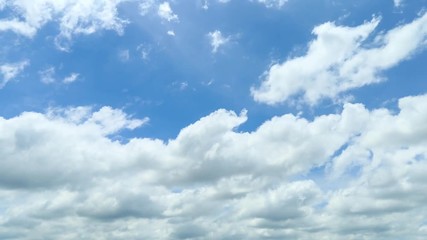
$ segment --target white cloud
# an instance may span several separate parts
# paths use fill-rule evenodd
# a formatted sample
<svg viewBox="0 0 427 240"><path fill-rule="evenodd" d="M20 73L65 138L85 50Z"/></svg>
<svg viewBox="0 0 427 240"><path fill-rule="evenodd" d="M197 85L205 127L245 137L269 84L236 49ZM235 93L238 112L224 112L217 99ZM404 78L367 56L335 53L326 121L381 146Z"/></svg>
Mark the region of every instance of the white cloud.
<svg viewBox="0 0 427 240"><path fill-rule="evenodd" d="M68 43L74 35L83 34L90 34L99 30L105 29L110 30L114 30L121 33L126 22L117 16L117 6L125 0L116 0L112 1L108 0L81 0L77 1L71 0L38 0L32 1L12 0L5 2L4 7L10 9L14 15L18 15L20 19L4 20L0 20L0 31L11 31L29 37L33 37L39 29L49 22L57 22L59 25L60 32L56 39L58 47L65 50L68 48Z"/></svg>
<svg viewBox="0 0 427 240"><path fill-rule="evenodd" d="M334 169L339 171L340 177L354 174L354 166L358 169L359 176L342 189L333 193L326 209L332 218L339 217L340 219L346 217L347 221L343 222L336 221L338 227L355 236L362 229L372 229L373 233L377 230L387 233L396 238L404 238L417 239L420 235L419 226L426 226L415 219L423 219L427 211L423 204L427 199L427 195L422 193L427 184L426 178L421 175L427 168L427 152L425 148L427 141L427 128L418 125L427 118L425 114L427 95L408 97L399 100L400 112L396 114L386 109L378 109L371 112L364 131L352 141L351 145L334 161ZM369 154L361 154L353 155L356 148L358 152L369 152ZM343 174L342 163L348 164ZM354 155L358 161L354 162Z"/></svg>
<svg viewBox="0 0 427 240"><path fill-rule="evenodd" d="M56 81L55 76L55 71L56 73L55 67L52 67L52 66L40 71L39 70L40 80L41 82L45 84L51 84L55 82Z"/></svg>
<svg viewBox="0 0 427 240"><path fill-rule="evenodd" d="M218 30L214 30L216 31L210 32L208 34L209 39L210 37L210 41L212 48L212 52L215 53L217 52L220 47L226 44L230 41L230 37L224 37L220 31Z"/></svg>
<svg viewBox="0 0 427 240"><path fill-rule="evenodd" d="M209 5L207 0L204 0L202 7L204 10L208 10L209 6Z"/></svg>
<svg viewBox="0 0 427 240"><path fill-rule="evenodd" d="M89 107L80 107L51 109L46 113L26 112L8 119L0 118L0 202L4 210L1 216L0 236L20 233L22 239L31 239L35 236L73 239L83 235L89 238L107 238L113 235L118 239L130 239L135 236L151 239L187 238L191 237L221 239L369 239L420 239L425 235L426 193L427 151L425 147L427 140L427 95L399 99L400 112L394 113L387 109L368 110L362 104L346 104L340 113L319 116L312 121L289 114L272 118L251 132L242 132L236 129L248 119L245 111L238 115L230 111L218 110L181 130L177 137L166 142L158 139L132 138L123 143L109 137L125 129L133 129L144 124L148 119L135 119L118 109L103 107L96 111ZM317 172L313 177L309 172L313 167L329 165L331 172ZM342 175L339 182L328 178L334 174Z"/></svg>
<svg viewBox="0 0 427 240"><path fill-rule="evenodd" d="M271 8L280 8L284 6L289 0L250 0L251 2L255 1L259 3L264 4L266 7ZM216 0L220 3L226 3L230 2L230 0Z"/></svg>
<svg viewBox="0 0 427 240"><path fill-rule="evenodd" d="M0 66L0 73L2 76L2 78L0 80L0 89L2 89L5 85L19 74L25 69L25 67L29 65L29 61L27 60L22 61L17 63L9 63L1 65Z"/></svg>
<svg viewBox="0 0 427 240"><path fill-rule="evenodd" d="M378 34L371 43L365 41L372 33L380 21L376 18L359 26L353 27L338 26L330 22L315 27L313 31L317 38L310 43L306 55L289 59L282 63L273 65L266 73L264 80L259 87L250 89L255 100L269 104L275 104L289 100L293 97L297 97L301 95L301 99L309 104L315 105L320 100L326 98L336 99L349 90L371 84L377 83L385 79L380 75L382 71L393 67L409 58L423 47L427 34L427 13L410 23L396 27L383 34Z"/></svg>
<svg viewBox="0 0 427 240"><path fill-rule="evenodd" d="M34 146L34 151L38 144L43 148L48 147L55 142L61 141L71 130L76 138L84 138L89 137L90 141L98 142L105 144L105 149L117 149L121 152L128 148L144 150L151 149L155 152L147 152L146 156L162 166L158 169L153 169L152 176L160 176L157 180L165 184L180 185L194 181L198 182L215 181L223 177L241 173L263 174L267 171L269 176L285 176L306 171L312 167L322 163L344 144L349 137L357 130L358 126L348 124L349 119L358 115L359 106L348 105L341 115L322 116L312 122L290 115L277 117L265 123L256 131L252 133L239 133L232 131L247 119L244 111L240 115L224 110L219 110L183 129L176 138L165 144L158 140L140 139L133 139L126 145L111 143L105 136L114 134L123 129L133 129L145 123L148 119L138 120L132 120L120 110L104 107L93 113L88 108L52 109L46 116L35 113L27 113L15 119L7 120L1 124L21 124L32 122L37 124L28 125L21 134L33 133L37 135L33 137L22 136L22 146ZM41 138L38 134L52 128L52 137L46 135L46 141L54 141L51 143L34 143L30 140ZM87 152L83 157L98 153L97 148L91 148L95 152ZM9 127L10 134L15 134L13 129L20 127L12 125L16 127ZM136 158L130 157L125 161L135 162ZM41 126L40 130L32 129L33 126ZM48 162L49 155L45 155L44 159ZM49 151L43 150L42 154L49 154ZM65 133L60 132L62 127L66 129ZM165 170L169 175L162 175ZM287 169L280 171L276 172L276 169ZM72 147L69 151L77 150ZM252 149L248 153L245 149ZM194 165L196 158L198 163ZM81 142L88 142L82 139Z"/></svg>
<svg viewBox="0 0 427 240"><path fill-rule="evenodd" d="M124 129L128 129L132 130L139 127L148 122L149 118L139 119L132 119L121 110L119 109L114 109L108 106L104 106L94 113L90 107L60 108L53 108L49 109L47 115L49 119L61 120L67 122L89 126L96 127L103 135L107 135L114 134Z"/></svg>
<svg viewBox="0 0 427 240"><path fill-rule="evenodd" d="M7 185L20 188L53 186L60 185L66 182L80 184L77 176L87 179L86 174L105 171L109 164L103 153L99 152L100 148L95 152L89 149L97 145L109 148L114 146L102 140L102 136L114 134L123 129L133 129L142 125L148 119L131 119L120 110L104 107L96 112L91 112L89 108L80 107L68 109L51 109L46 115L35 113L24 113L19 117L8 120L0 119L2 132L0 154L2 158L2 164L5 168L1 175L0 185ZM18 159L21 164L16 164ZM97 152L102 155L95 154Z"/></svg>
<svg viewBox="0 0 427 240"><path fill-rule="evenodd" d="M255 218L275 221L286 220L290 221L298 218L302 218L310 214L311 209L310 205L314 205L319 199L318 195L320 195L321 191L313 181L297 181L287 184L281 184L279 187L265 191L261 191L253 193L250 193L241 200L242 207L239 214L251 218Z"/></svg>
<svg viewBox="0 0 427 240"><path fill-rule="evenodd" d="M170 5L169 2L164 2L160 4L158 8L158 14L161 18L166 20L170 22L171 21L178 21L178 15L174 14L173 10L172 10Z"/></svg>
<svg viewBox="0 0 427 240"><path fill-rule="evenodd" d="M68 84L75 82L79 77L79 74L77 73L71 73L71 74L63 79L63 83Z"/></svg>
<svg viewBox="0 0 427 240"><path fill-rule="evenodd" d="M52 84L56 82L57 80L55 67L51 66L47 68L38 72L38 73L40 77L40 81L45 84ZM70 84L74 82L79 78L79 74L77 73L72 73L67 76L63 78L62 83L66 84Z"/></svg>
<svg viewBox="0 0 427 240"><path fill-rule="evenodd" d="M396 7L400 7L402 5L403 1L404 0L393 0L394 2L394 6Z"/></svg>
<svg viewBox="0 0 427 240"><path fill-rule="evenodd" d="M12 20L0 20L0 31L13 31L14 33L22 35L28 37L32 37L36 34L37 30L38 29L32 26L27 23L14 19Z"/></svg>
<svg viewBox="0 0 427 240"><path fill-rule="evenodd" d="M258 2L263 4L267 7L272 8L272 7L281 8L284 4L288 2L288 0L258 0Z"/></svg>
<svg viewBox="0 0 427 240"><path fill-rule="evenodd" d="M167 30L167 34L170 36L175 36L175 32L173 30L169 30L168 32Z"/></svg>
<svg viewBox="0 0 427 240"><path fill-rule="evenodd" d="M98 111L93 113L91 117L87 121L88 125L93 123L100 127L104 134L113 134L123 129L128 129L132 130L139 127L148 122L148 118L142 119L130 119L123 111L114 109L110 107L103 107Z"/></svg>
<svg viewBox="0 0 427 240"><path fill-rule="evenodd" d="M153 0L142 0L139 4L140 14L143 16L147 15L152 9L154 7L155 3L155 1Z"/></svg>

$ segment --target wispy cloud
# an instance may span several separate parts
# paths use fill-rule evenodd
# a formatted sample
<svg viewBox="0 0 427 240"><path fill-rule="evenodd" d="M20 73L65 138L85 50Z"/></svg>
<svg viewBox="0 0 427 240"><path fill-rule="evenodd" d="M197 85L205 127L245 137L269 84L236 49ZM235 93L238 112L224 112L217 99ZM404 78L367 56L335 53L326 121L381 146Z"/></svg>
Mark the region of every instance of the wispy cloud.
<svg viewBox="0 0 427 240"><path fill-rule="evenodd" d="M151 51L151 47L146 45L147 44L141 44L137 46L136 51L139 52L140 56L141 59L145 60L145 61L149 59L149 56Z"/></svg>
<svg viewBox="0 0 427 240"><path fill-rule="evenodd" d="M39 70L40 81L45 84L51 84L55 82L56 81L55 77L55 73L56 73L55 67L52 66L40 71Z"/></svg>
<svg viewBox="0 0 427 240"><path fill-rule="evenodd" d="M230 37L223 36L223 35L220 30L216 30L212 32L209 32L208 35L209 39L210 37L210 43L212 47L212 52L215 53L219 50L220 47L230 42Z"/></svg>
<svg viewBox="0 0 427 240"><path fill-rule="evenodd" d="M79 77L79 74L77 73L71 73L71 74L63 79L63 83L68 84L75 82Z"/></svg>
<svg viewBox="0 0 427 240"><path fill-rule="evenodd" d="M0 66L0 72L2 76L0 83L0 89L2 88L10 81L14 78L18 76L29 64L29 60L25 60L20 62L14 63L8 63L1 65Z"/></svg>
<svg viewBox="0 0 427 240"><path fill-rule="evenodd" d="M155 1L153 0L141 0L141 2L139 4L140 14L143 15L143 16L148 14L152 9L155 5Z"/></svg>
<svg viewBox="0 0 427 240"><path fill-rule="evenodd" d="M263 4L267 7L272 8L272 7L279 8L283 7L288 1L289 0L258 0L258 2Z"/></svg>

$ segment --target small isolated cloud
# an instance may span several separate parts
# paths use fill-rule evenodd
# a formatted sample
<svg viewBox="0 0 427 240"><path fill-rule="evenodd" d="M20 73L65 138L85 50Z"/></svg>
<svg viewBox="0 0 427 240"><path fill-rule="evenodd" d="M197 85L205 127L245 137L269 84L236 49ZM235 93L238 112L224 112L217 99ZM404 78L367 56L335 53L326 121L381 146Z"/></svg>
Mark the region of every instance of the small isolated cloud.
<svg viewBox="0 0 427 240"><path fill-rule="evenodd" d="M208 34L209 39L210 37L210 41L212 48L212 52L215 53L217 52L220 47L226 44L230 41L230 37L226 37L222 35L222 33L218 30L214 30L216 31L210 32Z"/></svg>
<svg viewBox="0 0 427 240"><path fill-rule="evenodd" d="M176 81L172 83L171 86L173 90L177 90L182 91L186 90L189 86L189 83L186 81L178 82L180 81Z"/></svg>
<svg viewBox="0 0 427 240"><path fill-rule="evenodd" d="M0 73L2 76L2 78L0 78L0 89L2 89L5 85L19 74L25 69L25 67L29 65L29 61L27 60L22 61L17 63L9 63L1 65L0 66Z"/></svg>
<svg viewBox="0 0 427 240"><path fill-rule="evenodd" d="M178 15L174 14L173 10L172 10L170 5L169 2L164 2L160 4L158 8L158 14L161 18L166 20L170 22L171 21L178 21Z"/></svg>
<svg viewBox="0 0 427 240"><path fill-rule="evenodd" d="M206 86L210 86L216 81L213 79L211 79L207 81L203 81L202 84L202 85Z"/></svg>
<svg viewBox="0 0 427 240"><path fill-rule="evenodd" d="M404 0L394 0L394 6L396 7L400 7L402 5L403 1Z"/></svg>
<svg viewBox="0 0 427 240"><path fill-rule="evenodd" d="M181 91L182 91L188 88L188 82L181 82L179 85Z"/></svg>
<svg viewBox="0 0 427 240"><path fill-rule="evenodd" d="M71 73L71 74L63 79L63 83L68 84L72 83L76 81L78 79L79 75L78 73Z"/></svg>
<svg viewBox="0 0 427 240"><path fill-rule="evenodd" d="M271 104L275 104L287 101L294 97L311 105L315 105L321 100L327 98L334 100L339 100L341 94L349 90L380 82L385 79L381 76L382 71L389 69L409 58L415 53L424 48L427 37L427 13L410 23L396 27L385 33L378 34L371 43L367 41L381 20L377 18L356 27L338 26L332 22L328 22L315 27L313 31L317 38L308 44L308 49L305 55L289 59L282 63L272 65L267 72L264 80L259 87L251 88L252 95L256 101Z"/></svg>
<svg viewBox="0 0 427 240"><path fill-rule="evenodd" d="M208 1L206 0L204 0L202 7L204 10L208 10L209 6L208 5Z"/></svg>
<svg viewBox="0 0 427 240"><path fill-rule="evenodd" d="M118 54L118 56L120 60L120 61L125 62L129 61L130 57L130 53L128 49L124 49L126 50L120 50Z"/></svg>
<svg viewBox="0 0 427 240"><path fill-rule="evenodd" d="M265 5L266 7L271 8L280 8L285 5L288 1L289 0L249 0L252 2L256 1L257 2ZM232 0L217 0L217 2L222 3L227 3L231 1Z"/></svg>
<svg viewBox="0 0 427 240"><path fill-rule="evenodd" d="M149 59L149 55L151 50L151 47L144 45L146 44L141 44L139 45L138 45L136 49L139 54L141 59L145 60L145 61Z"/></svg>
<svg viewBox="0 0 427 240"><path fill-rule="evenodd" d="M40 81L45 84L51 84L55 82L55 71L56 73L55 67L49 67L44 70L40 71L39 70Z"/></svg>
<svg viewBox="0 0 427 240"><path fill-rule="evenodd" d="M167 34L170 36L175 36L175 32L173 30L169 30L168 32L167 30Z"/></svg>
<svg viewBox="0 0 427 240"><path fill-rule="evenodd" d="M271 8L275 7L276 8L280 8L288 2L288 0L258 0L258 2L264 4L266 7Z"/></svg>

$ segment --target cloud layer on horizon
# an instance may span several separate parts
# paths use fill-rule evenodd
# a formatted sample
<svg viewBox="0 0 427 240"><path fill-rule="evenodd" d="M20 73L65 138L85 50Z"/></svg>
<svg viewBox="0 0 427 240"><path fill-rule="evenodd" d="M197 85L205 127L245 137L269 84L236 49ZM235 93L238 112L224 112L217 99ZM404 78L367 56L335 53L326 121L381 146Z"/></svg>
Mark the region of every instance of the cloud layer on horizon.
<svg viewBox="0 0 427 240"><path fill-rule="evenodd" d="M137 237L164 239L207 238L227 239L232 238L259 239L291 237L301 239L357 239L361 237L368 239L386 239L391 236L416 238L423 235L427 226L423 225L426 209L424 205L427 196L422 193L427 183L422 175L427 169L425 148L427 131L423 124L427 119L427 95L404 97L398 101L400 110L397 114L385 108L368 111L362 104L346 104L340 113L320 116L311 121L289 114L270 119L253 132L240 132L237 127L247 120L245 111L238 115L230 111L218 110L181 130L177 137L166 142L156 139L132 138L123 143L110 138L124 129L135 129L148 120L133 119L120 110L104 107L96 111L86 107L51 109L45 113L27 112L9 119L0 118L0 152L1 158L0 186L1 205L5 207L1 216L0 236L70 238L78 237L127 239ZM319 176L312 175L312 169L321 168Z"/></svg>

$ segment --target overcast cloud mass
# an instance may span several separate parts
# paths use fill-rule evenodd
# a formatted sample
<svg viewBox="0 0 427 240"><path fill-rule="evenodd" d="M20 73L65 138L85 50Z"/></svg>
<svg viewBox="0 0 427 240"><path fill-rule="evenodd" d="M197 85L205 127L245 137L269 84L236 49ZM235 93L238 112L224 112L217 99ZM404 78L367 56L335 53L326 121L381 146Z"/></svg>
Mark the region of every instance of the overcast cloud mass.
<svg viewBox="0 0 427 240"><path fill-rule="evenodd" d="M40 239L102 239L109 240L148 239L216 239L381 240L397 239L420 240L427 236L427 67L427 24L426 1L384 0L379 1L285 0L208 0L181 1L131 0L0 0L0 239L27 240Z"/></svg>

